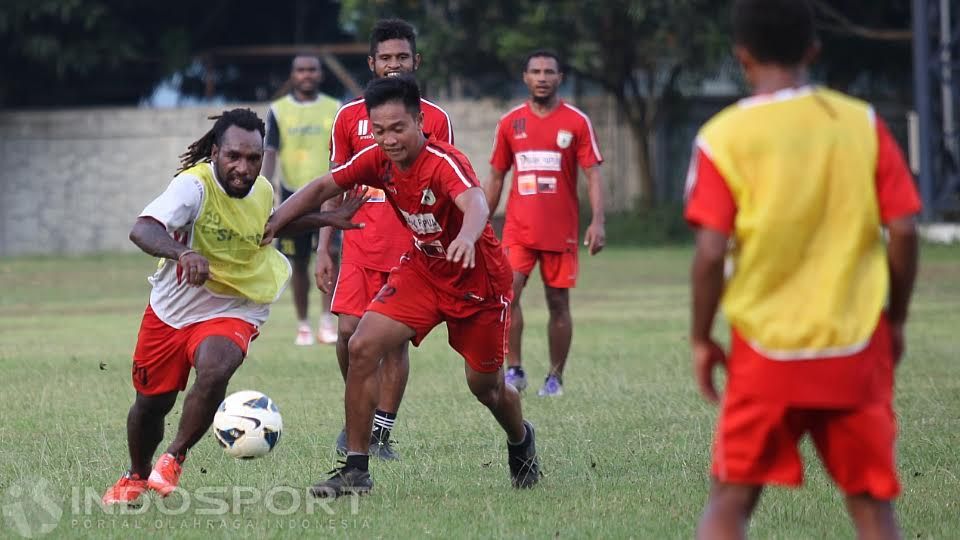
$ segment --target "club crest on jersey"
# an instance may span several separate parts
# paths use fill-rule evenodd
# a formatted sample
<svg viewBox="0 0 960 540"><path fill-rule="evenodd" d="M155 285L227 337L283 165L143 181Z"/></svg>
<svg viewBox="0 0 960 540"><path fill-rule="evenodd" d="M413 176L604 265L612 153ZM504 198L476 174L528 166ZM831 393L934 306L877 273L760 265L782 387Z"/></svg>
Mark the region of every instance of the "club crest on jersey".
<svg viewBox="0 0 960 540"><path fill-rule="evenodd" d="M559 147L565 149L569 147L573 140L573 135L571 132L564 130L559 130L557 134L556 142Z"/></svg>
<svg viewBox="0 0 960 540"><path fill-rule="evenodd" d="M421 205L425 205L430 206L434 205L436 202L436 198L434 194L431 189L428 188L423 190L423 195L421 201Z"/></svg>

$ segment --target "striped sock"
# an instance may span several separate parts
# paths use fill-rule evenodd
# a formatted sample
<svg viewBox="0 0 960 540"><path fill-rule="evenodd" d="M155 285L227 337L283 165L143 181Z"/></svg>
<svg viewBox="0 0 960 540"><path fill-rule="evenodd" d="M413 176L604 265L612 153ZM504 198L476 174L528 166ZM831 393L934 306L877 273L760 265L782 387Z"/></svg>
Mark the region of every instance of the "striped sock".
<svg viewBox="0 0 960 540"><path fill-rule="evenodd" d="M391 432L395 424L397 413L386 412L379 409L377 409L375 413L373 431L373 436L378 440L384 442L388 441Z"/></svg>

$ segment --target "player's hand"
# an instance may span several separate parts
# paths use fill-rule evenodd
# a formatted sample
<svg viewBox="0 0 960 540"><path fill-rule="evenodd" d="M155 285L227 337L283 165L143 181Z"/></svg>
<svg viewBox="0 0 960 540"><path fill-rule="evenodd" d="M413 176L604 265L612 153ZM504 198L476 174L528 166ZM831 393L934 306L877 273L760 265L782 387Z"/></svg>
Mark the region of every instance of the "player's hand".
<svg viewBox="0 0 960 540"><path fill-rule="evenodd" d="M205 257L197 252L191 250L183 253L178 259L178 263L182 271L181 277L188 285L196 287L202 286L209 277L209 262Z"/></svg>
<svg viewBox="0 0 960 540"><path fill-rule="evenodd" d="M893 354L894 366L899 365L905 350L905 343L904 322L890 322L889 325Z"/></svg>
<svg viewBox="0 0 960 540"><path fill-rule="evenodd" d="M462 268L473 268L475 265L475 243L463 239L459 236L448 245L446 259L454 263L462 263Z"/></svg>
<svg viewBox="0 0 960 540"><path fill-rule="evenodd" d="M715 367L719 364L721 365L725 363L725 352L711 339L704 341L694 341L692 344L692 350L694 374L698 384L700 392L710 403L719 403L719 395L716 390L713 377Z"/></svg>
<svg viewBox="0 0 960 540"><path fill-rule="evenodd" d="M315 279L317 287L323 292L329 294L333 285L333 273L334 267L333 260L326 248L317 250L317 258L315 270Z"/></svg>
<svg viewBox="0 0 960 540"><path fill-rule="evenodd" d="M260 244L261 246L265 246L270 244L274 240L276 235L276 231L274 221L272 215L266 223L264 229L263 235Z"/></svg>
<svg viewBox="0 0 960 540"><path fill-rule="evenodd" d="M583 245L588 246L590 255L594 255L600 252L605 245L605 229L603 224L594 222L588 227Z"/></svg>
<svg viewBox="0 0 960 540"><path fill-rule="evenodd" d="M365 223L353 223L351 220L354 215L369 199L366 187L362 186L346 192L345 196L337 208L324 212L326 224L339 229L356 229L365 227Z"/></svg>

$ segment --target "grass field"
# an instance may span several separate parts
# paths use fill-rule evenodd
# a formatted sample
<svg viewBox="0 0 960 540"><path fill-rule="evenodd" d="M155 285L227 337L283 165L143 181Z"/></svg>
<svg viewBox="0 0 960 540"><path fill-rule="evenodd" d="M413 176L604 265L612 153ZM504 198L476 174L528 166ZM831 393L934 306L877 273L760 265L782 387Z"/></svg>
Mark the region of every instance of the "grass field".
<svg viewBox="0 0 960 540"><path fill-rule="evenodd" d="M716 411L698 398L690 375L687 344L689 248L612 249L595 258L583 260L581 284L572 297L576 329L563 398L544 400L528 394L524 399L525 415L535 423L545 476L537 489L521 492L509 488L503 433L465 387L461 360L448 348L442 327L412 352L412 374L395 433L402 462L372 465L376 488L371 496L318 505L306 501L305 489L336 464L332 446L342 422L342 386L332 347L297 348L293 344L293 310L289 297L281 300L229 390L256 389L269 394L282 407L285 429L277 451L261 460L238 462L224 456L210 435L191 452L180 485L188 492L159 502L153 497L137 513L109 514L83 499L86 492L98 496L126 467L125 416L133 395L128 368L153 263L146 255L0 259L0 497L4 510L0 538L49 532L49 537L138 537L153 533L184 538L413 537L594 537L689 538L706 497L709 444ZM897 407L902 422L899 455L904 491L897 510L907 538L960 538L960 379L956 365L960 344L960 248L925 247L908 339L908 355L898 373ZM803 490L768 489L751 526L753 538L853 538L839 496L815 459L808 459ZM545 310L540 282L533 280L524 298L527 333L524 345L528 370L536 386L546 369ZM166 445L178 420L179 403L169 418Z"/></svg>

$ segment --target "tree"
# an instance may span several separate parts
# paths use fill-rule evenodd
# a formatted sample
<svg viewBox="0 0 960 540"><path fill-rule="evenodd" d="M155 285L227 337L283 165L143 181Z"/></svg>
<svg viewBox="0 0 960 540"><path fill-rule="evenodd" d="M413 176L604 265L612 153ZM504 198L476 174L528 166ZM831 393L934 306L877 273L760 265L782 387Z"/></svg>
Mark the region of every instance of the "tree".
<svg viewBox="0 0 960 540"><path fill-rule="evenodd" d="M282 0L267 6L256 0L212 0L202 3L191 0L3 0L0 4L0 59L4 76L0 78L0 107L124 104L136 103L170 75L179 71L186 81L182 91L203 95L202 77L238 80L223 98L228 99L253 99L255 87L266 78L265 70L272 66L230 65L220 66L216 74L188 71L198 54L210 48L226 46L336 42L350 39L338 27L336 1ZM282 78L289 69L288 59L275 61Z"/></svg>
<svg viewBox="0 0 960 540"><path fill-rule="evenodd" d="M492 0L485 2L468 2L460 0L410 0L388 4L378 0L344 0L341 16L346 26L368 30L377 16L397 15L413 21L420 30L424 48L433 60L425 65L423 76L433 83L468 77L466 85L485 86L483 81L498 80L502 89L502 76L516 81L522 68L519 64L525 53L537 48L552 48L567 59L569 71L586 80L594 82L615 99L637 140L642 201L646 207L656 203L650 140L660 118L663 100L677 94L677 84L681 75L705 67L730 49L722 24L728 19L728 2L717 0Z"/></svg>

